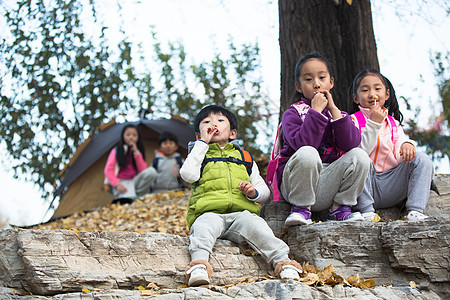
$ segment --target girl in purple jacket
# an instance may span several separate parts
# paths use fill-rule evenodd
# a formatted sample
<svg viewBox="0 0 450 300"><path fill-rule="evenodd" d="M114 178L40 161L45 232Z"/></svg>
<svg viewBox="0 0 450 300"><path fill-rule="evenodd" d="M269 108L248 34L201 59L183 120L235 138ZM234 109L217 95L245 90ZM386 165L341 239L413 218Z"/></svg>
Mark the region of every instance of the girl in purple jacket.
<svg viewBox="0 0 450 300"><path fill-rule="evenodd" d="M336 106L330 92L334 85L334 81L330 62L318 53L309 53L299 60L295 69L295 87L296 91L294 103L284 113L282 117L282 129L280 158L277 173L277 179L279 183L279 190L286 201L292 204L291 212L285 222L286 226L302 225L311 224L311 211L322 211L328 209L328 219L340 221L357 221L364 220L359 212L352 213L351 209L357 202L357 197L361 194L370 166L370 159L366 153L358 147L361 140L361 135L358 129L354 125L351 117Z"/></svg>

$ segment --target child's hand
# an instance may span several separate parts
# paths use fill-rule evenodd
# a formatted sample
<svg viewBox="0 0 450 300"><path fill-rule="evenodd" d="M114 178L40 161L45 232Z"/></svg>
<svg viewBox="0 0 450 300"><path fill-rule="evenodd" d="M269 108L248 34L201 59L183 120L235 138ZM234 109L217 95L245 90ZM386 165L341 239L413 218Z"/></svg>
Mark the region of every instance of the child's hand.
<svg viewBox="0 0 450 300"><path fill-rule="evenodd" d="M133 153L134 154L138 154L139 152L139 151L135 143L131 143L129 146L131 150Z"/></svg>
<svg viewBox="0 0 450 300"><path fill-rule="evenodd" d="M238 186L240 191L245 195L250 198L255 198L257 194L254 185L247 181L241 181Z"/></svg>
<svg viewBox="0 0 450 300"><path fill-rule="evenodd" d="M405 162L410 163L416 156L416 151L415 146L410 143L406 142L402 144L400 148L400 154Z"/></svg>
<svg viewBox="0 0 450 300"><path fill-rule="evenodd" d="M377 123L379 123L381 124L386 117L387 115L387 110L384 109L376 104L371 109L371 111L369 115L369 119Z"/></svg>
<svg viewBox="0 0 450 300"><path fill-rule="evenodd" d="M343 116L341 112L337 106L335 104L331 94L329 91L326 90L322 92L325 96L328 102L328 103L326 107L328 109L332 116L333 120L336 120L342 118Z"/></svg>
<svg viewBox="0 0 450 300"><path fill-rule="evenodd" d="M201 139L207 143L209 143L214 135L217 131L218 130L216 126L212 125L208 125L210 126L204 126L201 130L200 135L200 139Z"/></svg>
<svg viewBox="0 0 450 300"><path fill-rule="evenodd" d="M116 188L119 193L122 194L126 193L127 191L126 187L119 183L120 184L116 185Z"/></svg>
<svg viewBox="0 0 450 300"><path fill-rule="evenodd" d="M311 101L311 108L320 113L326 108L328 104L328 100L325 94L326 91L316 91L313 98Z"/></svg>

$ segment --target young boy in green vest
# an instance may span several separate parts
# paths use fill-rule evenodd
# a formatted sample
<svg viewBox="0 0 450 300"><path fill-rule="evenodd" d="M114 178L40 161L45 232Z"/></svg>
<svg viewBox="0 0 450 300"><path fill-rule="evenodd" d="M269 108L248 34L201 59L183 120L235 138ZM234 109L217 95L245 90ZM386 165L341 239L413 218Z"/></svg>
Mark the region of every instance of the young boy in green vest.
<svg viewBox="0 0 450 300"><path fill-rule="evenodd" d="M209 284L212 273L212 268L208 261L214 245L218 238L229 240L236 243L246 243L265 258L268 263L272 264L278 277L286 279L298 279L301 272L301 266L296 262L288 258L289 248L284 242L276 237L265 221L259 215L260 208L256 203L264 203L269 197L269 189L260 175L257 164L253 162L249 153L241 149L235 144L231 143L237 136L237 120L235 115L225 108L215 105L211 105L203 108L195 118L194 125L197 141L190 143L191 149L180 171L181 178L193 185L186 219L190 230L190 242L189 249L191 260L186 272L189 287Z"/></svg>

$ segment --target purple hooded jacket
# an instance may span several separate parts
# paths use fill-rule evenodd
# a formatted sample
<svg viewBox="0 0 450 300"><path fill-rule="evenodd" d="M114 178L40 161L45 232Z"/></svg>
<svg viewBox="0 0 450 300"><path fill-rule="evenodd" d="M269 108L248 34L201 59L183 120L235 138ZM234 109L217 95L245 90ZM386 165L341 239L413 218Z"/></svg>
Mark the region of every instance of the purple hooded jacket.
<svg viewBox="0 0 450 300"><path fill-rule="evenodd" d="M284 112L282 119L282 131L283 143L276 175L279 186L282 179L283 171L288 160L298 149L304 146L311 146L317 149L323 163L330 163L339 158L339 152L346 152L360 145L361 139L361 135L359 130L354 124L350 116L345 112L340 112L345 116L333 122L331 114L326 108L320 113L310 108L303 121L295 108L291 107ZM311 102L304 98L300 99L309 106L311 106Z"/></svg>

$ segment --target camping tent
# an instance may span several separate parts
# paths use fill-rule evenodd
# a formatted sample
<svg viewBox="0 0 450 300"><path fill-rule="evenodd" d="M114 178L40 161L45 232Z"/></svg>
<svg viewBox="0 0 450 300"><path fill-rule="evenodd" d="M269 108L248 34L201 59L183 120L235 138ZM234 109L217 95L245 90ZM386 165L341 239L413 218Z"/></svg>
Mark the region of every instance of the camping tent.
<svg viewBox="0 0 450 300"><path fill-rule="evenodd" d="M146 161L150 165L154 157L154 150L158 148L158 139L160 134L165 131L171 132L178 137L179 153L185 158L187 154L187 145L189 141L195 139L194 130L187 123L177 119L165 119L155 120L141 119L140 121L124 123L116 123L113 121L100 127L98 133L85 141L77 150L64 170L61 171L62 179L60 185L54 189L54 199L59 198L59 204L53 214L52 219L67 216L79 211L84 211L103 206L112 202L113 198L112 194L105 190L104 185L104 175L103 171L108 156L113 147L119 143L122 130L124 126L130 123L139 127L144 144L146 153Z"/></svg>

